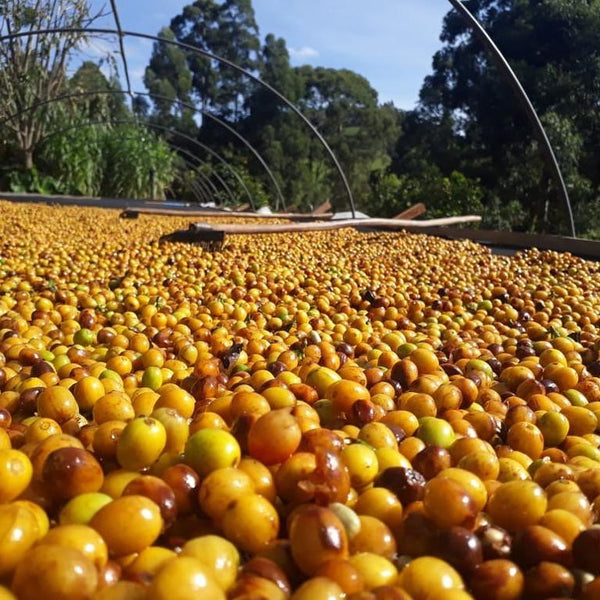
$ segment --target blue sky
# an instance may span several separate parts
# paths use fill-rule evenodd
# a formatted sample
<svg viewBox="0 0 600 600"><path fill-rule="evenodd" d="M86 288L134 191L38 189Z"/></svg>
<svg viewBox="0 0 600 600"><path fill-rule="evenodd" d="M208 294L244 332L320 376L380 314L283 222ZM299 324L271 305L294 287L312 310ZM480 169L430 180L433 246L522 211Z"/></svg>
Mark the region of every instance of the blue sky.
<svg viewBox="0 0 600 600"><path fill-rule="evenodd" d="M367 77L380 96L380 101L393 101L399 108L412 108L417 99L422 80L430 72L432 55L440 46L439 37L443 17L450 7L446 0L372 0L369 4L362 0L253 0L261 39L269 32L286 39L294 65L307 64L337 68L349 68ZM174 17L189 0L117 0L124 28L142 32L155 34ZM134 89L143 90L142 78L151 50L150 42L129 39L127 43L127 51ZM94 0L96 7L101 3Z"/></svg>

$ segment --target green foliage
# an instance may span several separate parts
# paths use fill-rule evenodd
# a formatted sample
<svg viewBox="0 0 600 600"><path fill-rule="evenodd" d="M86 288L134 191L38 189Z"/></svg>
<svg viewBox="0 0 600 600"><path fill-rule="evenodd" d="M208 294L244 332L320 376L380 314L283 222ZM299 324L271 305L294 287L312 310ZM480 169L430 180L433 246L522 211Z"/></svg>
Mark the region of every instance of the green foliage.
<svg viewBox="0 0 600 600"><path fill-rule="evenodd" d="M72 54L82 47L91 36L86 31L100 15L91 13L91 3L87 0L22 0L0 3L0 27L2 34L9 33L15 34L35 30L53 30L59 32L30 36L22 36L0 44L0 120L2 124L1 137L8 141L15 157L26 172L33 168L33 156L38 145L52 123L52 100L63 95L66 89L68 64ZM35 111L22 112L24 108L39 106Z"/></svg>
<svg viewBox="0 0 600 600"><path fill-rule="evenodd" d="M106 136L105 149L105 157L106 165L103 182L103 195L110 197L143 198L151 198L154 191L154 199L164 199L169 185L175 176L174 155L166 143L154 134L134 125L120 125L111 130L111 134ZM154 190L152 188L154 180Z"/></svg>
<svg viewBox="0 0 600 600"><path fill-rule="evenodd" d="M423 83L417 108L406 113L383 103L367 79L351 70L308 66L291 67L286 41L270 33L261 41L251 0L194 0L160 30L159 37L194 45L228 59L261 77L297 105L325 137L345 171L359 209L373 216L391 216L416 203L425 203L428 217L481 213L486 228L565 233L568 223L527 118L488 54L456 11L450 11L444 20L440 50L434 55L432 72ZM187 133L226 158L243 179L258 205L276 206L276 191L262 164L226 129L180 104L184 103L222 118L249 141L269 166L288 204L307 211L329 199L336 210L346 209L346 194L332 160L304 123L273 94L220 63L167 44L155 44L144 78L148 90L163 99L136 98L130 110L122 95L110 93L63 103L38 112L32 128L29 118L2 132L2 163L31 166L34 155L38 170L10 176L13 189L52 190L74 194L149 197L154 177L156 197L174 196L179 199L229 201L219 182L217 192L201 177L219 175L234 193L236 203L247 202L247 195L228 169L174 133L158 136L143 127L117 122L134 118ZM468 0L468 5L504 52L537 108L557 154L568 187L579 232L599 236L600 155L597 140L600 135L600 0ZM15 63L24 83L9 78L10 48L0 55L0 76L5 83L0 93L0 114L36 99L35 81L41 82L44 96L87 89L119 92L114 62L84 63L69 81L62 62L55 73L45 73L39 62ZM35 4L29 1L0 4L15 7L17 28L34 27L46 17L24 9ZM196 170L166 146L169 139L208 163ZM85 0L76 0L73 10L63 18L76 21L88 8ZM58 40L50 38L41 44L42 53L56 46ZM66 0L42 0L42 6L66 6ZM87 121L114 121L111 126L87 127ZM67 54L82 40L68 39ZM101 67L108 64L114 74L106 78ZM64 130L45 139L49 130Z"/></svg>
<svg viewBox="0 0 600 600"><path fill-rule="evenodd" d="M49 137L41 150L40 160L48 172L55 174L60 180L61 193L88 196L102 196L102 182L106 164L104 153L106 134L103 127L86 126L84 121L74 123L62 133Z"/></svg>
<svg viewBox="0 0 600 600"><path fill-rule="evenodd" d="M286 42L272 34L267 35L261 49L251 0L197 0L183 9L160 34L210 51L235 62L251 72L255 72L298 106L325 136L345 171L355 195L359 201L368 194L370 173L389 166L402 114L391 105L379 105L376 92L365 78L349 70L306 66L291 68ZM156 44L144 79L150 90L169 99L153 101L152 119L161 125L188 128L175 100L193 103L224 118L238 129L260 153L271 168L288 203L302 209L309 209L329 199L338 208L346 208L345 191L329 157L304 123L272 93L240 76L228 67L170 46ZM231 150L232 135L205 118L199 137L214 149L222 152ZM274 198L273 186L261 165L252 158L245 165L250 175ZM233 151L238 157L248 153L241 145Z"/></svg>
<svg viewBox="0 0 600 600"><path fill-rule="evenodd" d="M247 78L223 64L167 44L155 44L151 60L145 74L145 83L151 92L188 102L193 96L203 107L215 109L222 117L237 119L242 115L248 84ZM229 60L250 71L254 71L258 68L260 43L251 0L225 0L219 3L209 0L197 0L183 9L160 33L161 38L172 39L197 47ZM167 114L176 115L178 109L171 103L157 100L157 108L163 119Z"/></svg>
<svg viewBox="0 0 600 600"><path fill-rule="evenodd" d="M505 80L500 74L486 49L479 42L457 11L450 11L445 19L441 39L444 45L433 57L433 73L424 80L418 108L407 117L394 162L394 173L414 175L415 159L427 161L448 174L455 170L480 181L484 192L485 217L488 223L511 228L559 233L567 230L565 211L552 184L529 123ZM580 232L600 226L598 211L592 209L600 190L600 154L596 141L600 132L600 116L597 109L597 93L600 88L600 1L574 2L567 0L469 0L468 6L490 34L513 67L541 117L560 162L569 190Z"/></svg>
<svg viewBox="0 0 600 600"><path fill-rule="evenodd" d="M93 196L136 198L149 198L152 193L152 177L154 177L154 199L164 199L175 174L174 164L175 156L164 141L142 127L124 124L113 127L99 126L85 126L83 122L79 127L73 126L61 134L49 138L40 158L47 172L54 174L57 182L57 189L66 194Z"/></svg>
<svg viewBox="0 0 600 600"><path fill-rule="evenodd" d="M365 206L370 213L389 217L417 203L423 203L427 206L427 218L472 214L483 214L482 200L483 192L478 182L470 179L458 172L452 172L447 178L437 168L424 166L423 171L417 176L403 175L399 177L392 173L379 172L371 179L371 192Z"/></svg>
<svg viewBox="0 0 600 600"><path fill-rule="evenodd" d="M144 82L150 93L160 97L153 99L155 110L155 117L159 122L171 126L178 123L187 129L194 128L193 115L174 100L190 104L192 100L192 73L187 64L187 55L183 49L172 45L155 43L149 65L145 70ZM175 34L169 27L165 27L159 32L158 37L168 40L176 40Z"/></svg>
<svg viewBox="0 0 600 600"><path fill-rule="evenodd" d="M71 115L76 114L91 120L109 120L126 119L130 114L125 101L125 94L98 94L70 100L69 112ZM121 91L121 87L116 74L116 66L109 60L113 75L107 78L101 70L101 64L97 64L91 61L85 61L72 76L68 83L69 93L77 94L88 91L115 92Z"/></svg>
<svg viewBox="0 0 600 600"><path fill-rule="evenodd" d="M383 170L372 173L370 184L370 191L368 197L363 203L363 207L368 214L375 215L382 217L391 217L409 206L410 200L403 197L402 193L404 185L404 181L395 174Z"/></svg>
<svg viewBox="0 0 600 600"><path fill-rule="evenodd" d="M191 168L182 161L171 187L172 196L179 200L192 203L208 201L214 201L216 205L232 206L231 199L215 176L216 173L228 186L234 197L233 207L250 201L246 191L229 169L219 162L208 163L198 168ZM244 165L240 164L231 164L249 191L257 208L264 206L274 206L276 200L265 189L259 180L249 174ZM212 180L218 190L216 195L211 189L206 198L206 189L205 180L199 175L199 171ZM176 163L181 161L179 156Z"/></svg>
<svg viewBox="0 0 600 600"><path fill-rule="evenodd" d="M61 187L59 182L50 176L45 176L40 174L35 167L27 171L14 171L9 174L10 191L17 193L36 193L44 195L56 194L61 192Z"/></svg>
<svg viewBox="0 0 600 600"><path fill-rule="evenodd" d="M247 171L244 171L240 174L243 180L254 200L256 209L267 206L275 206L275 191L267 192L261 182L256 178L250 175ZM243 191L239 190L239 194L240 204L246 201L246 195L241 195Z"/></svg>

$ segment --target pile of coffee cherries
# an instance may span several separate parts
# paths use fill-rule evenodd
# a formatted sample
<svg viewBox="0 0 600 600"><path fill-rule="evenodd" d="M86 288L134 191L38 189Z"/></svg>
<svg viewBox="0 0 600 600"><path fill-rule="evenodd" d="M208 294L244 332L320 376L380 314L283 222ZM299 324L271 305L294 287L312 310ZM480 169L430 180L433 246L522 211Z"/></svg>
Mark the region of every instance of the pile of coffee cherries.
<svg viewBox="0 0 600 600"><path fill-rule="evenodd" d="M350 230L229 237L220 249L159 241L161 236L188 226L188 218L147 216L123 221L116 210L0 203L0 600L499 600L600 597L600 265L565 254L532 250L505 257L472 243L404 233L367 233Z"/></svg>

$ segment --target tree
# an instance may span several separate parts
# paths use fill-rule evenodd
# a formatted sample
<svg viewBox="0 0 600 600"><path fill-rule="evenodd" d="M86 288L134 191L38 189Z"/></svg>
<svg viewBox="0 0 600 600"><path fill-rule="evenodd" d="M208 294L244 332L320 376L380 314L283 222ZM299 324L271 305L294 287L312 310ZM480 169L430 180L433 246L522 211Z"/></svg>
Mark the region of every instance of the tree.
<svg viewBox="0 0 600 600"><path fill-rule="evenodd" d="M111 125L91 124L82 119L80 126L66 129L47 139L40 149L39 164L55 184L53 193L124 198L150 198L153 191L155 199L164 199L176 176L175 169L176 155L163 139L141 126L125 123Z"/></svg>
<svg viewBox="0 0 600 600"><path fill-rule="evenodd" d="M371 180L371 193L365 203L366 209L372 214L389 217L417 203L424 203L427 207L427 216L431 218L469 214L481 214L483 210L482 200L483 192L478 181L467 178L461 173L454 171L446 178L437 167L424 164L420 174L397 176L393 173L383 171L373 174Z"/></svg>
<svg viewBox="0 0 600 600"><path fill-rule="evenodd" d="M268 33L261 51L260 76L262 80L278 91L293 103L297 103L304 91L304 83L299 72L291 67L289 54L285 40ZM265 122L288 110L284 104L270 91L262 86L255 85L246 99L246 106L249 111L247 115L251 120Z"/></svg>
<svg viewBox="0 0 600 600"><path fill-rule="evenodd" d="M251 0L225 0L219 7L217 25L217 32L213 39L212 48L213 53L226 59L251 72L255 72L259 66L259 54L260 50L259 31L256 22ZM223 116L237 121L242 115L242 108L249 89L253 84L248 78L222 63L215 65L218 74L217 91L214 101L220 108L219 112Z"/></svg>
<svg viewBox="0 0 600 600"><path fill-rule="evenodd" d="M379 107L377 94L366 78L346 69L334 69L304 66L298 70L303 82L304 90L300 105L312 121L325 137L338 158L345 171L357 199L367 196L369 177L372 171L387 167L390 161L389 156L399 132L400 113L390 104ZM332 171L334 178L334 201L344 201L344 192L337 174ZM314 139L313 157L317 160L330 159L323 154Z"/></svg>
<svg viewBox="0 0 600 600"><path fill-rule="evenodd" d="M125 99L125 94L119 93L107 93L88 96L71 100L68 104L71 113L77 113L91 120L109 119L116 120L126 118L130 114ZM82 93L87 91L114 92L121 92L120 82L114 74L107 78L99 65L91 61L85 61L77 70L70 79L67 87L71 93Z"/></svg>
<svg viewBox="0 0 600 600"><path fill-rule="evenodd" d="M251 0L196 0L175 17L161 35L206 50L229 60L260 77L301 109L324 135L343 166L359 204L369 195L369 179L372 172L386 168L390 163L402 115L392 104L379 105L377 93L365 78L349 70L291 66L285 40L273 34L267 35L261 49ZM227 121L239 130L263 156L271 169L288 203L299 208L309 208L331 198L338 205L345 204L346 192L329 155L302 120L274 94L229 67L193 53L156 44L144 79L150 91L168 97L167 102L154 101L153 119L161 123L172 123L177 117L173 100L178 99L193 103ZM210 119L203 119L198 137L214 149L244 158L244 167L269 190L273 189L261 165L247 156L247 151L223 128Z"/></svg>
<svg viewBox="0 0 600 600"><path fill-rule="evenodd" d="M176 155L162 138L142 127L131 124L122 124L110 129L105 137L103 150L106 167L104 171L103 186L103 194L109 197L148 198L153 194L155 199L164 199L175 176L175 161Z"/></svg>
<svg viewBox="0 0 600 600"><path fill-rule="evenodd" d="M299 107L324 136L342 164L358 203L366 199L369 193L369 179L372 171L388 167L402 115L392 104L379 105L376 92L365 78L349 70L306 66L291 68L285 40L268 34L262 50L261 77ZM247 102L249 114L243 123L244 132L261 151L274 171L288 202L300 208L310 208L332 198L337 207L345 206L346 192L330 157L306 125L273 94L267 90L256 87Z"/></svg>
<svg viewBox="0 0 600 600"><path fill-rule="evenodd" d="M188 57L183 49L173 45L155 42L149 65L145 70L144 82L150 93L161 97L153 98L153 103L155 108L154 119L160 123L169 126L183 122L184 126L194 128L193 117L190 110L182 107L181 103L192 104L192 87L193 77L188 65ZM159 33L158 37L167 40L175 41L175 35L169 27L164 27Z"/></svg>
<svg viewBox="0 0 600 600"><path fill-rule="evenodd" d="M447 175L455 169L481 181L487 206L506 206L516 198L527 212L529 225L539 230L559 230L565 220L562 207L557 205L548 173L542 160L529 123L493 61L463 20L454 10L445 17L441 38L444 46L433 58L433 73L426 78L421 91L420 104L413 119L413 137L422 157L430 160ZM597 198L600 184L600 156L596 142L600 129L600 117L597 110L598 94L600 87L600 1L573 2L569 0L470 0L467 5L491 35L513 67L545 124L563 166L578 219L582 221L581 208L588 206L592 197ZM406 164L414 154L405 135L399 148L394 170L397 174L409 173ZM440 143L441 132L446 142Z"/></svg>
<svg viewBox="0 0 600 600"><path fill-rule="evenodd" d="M146 71L145 82L150 90L171 97L176 97L181 100L198 102L202 108L214 110L218 115L235 121L243 116L244 102L251 88L250 80L230 67L217 61L165 44L156 43L154 47L152 58ZM212 0L196 0L171 21L170 27L161 29L160 36L194 46L229 60L249 71L256 72L259 65L260 43L251 0L225 0L219 4ZM158 103L158 111L164 110Z"/></svg>
<svg viewBox="0 0 600 600"><path fill-rule="evenodd" d="M246 102L247 116L242 123L243 133L260 151L272 169L289 204L309 208L315 203L322 203L322 193L326 196L329 191L327 179L320 181L321 186L319 190L307 190L307 182L310 178L310 166L309 155L311 143L310 135L301 120L275 95L264 87L258 85L251 88L251 93ZM289 53L284 39L268 34L263 45L260 66L260 75L262 79L280 92L292 102L297 103L304 93L304 83L298 71L291 67ZM259 176L261 171L255 170L254 174Z"/></svg>
<svg viewBox="0 0 600 600"><path fill-rule="evenodd" d="M80 32L60 33L19 37L0 44L0 120L8 119L4 127L11 141L16 147L22 167L32 169L35 148L46 131L49 114L53 107L47 102L63 94L67 79L66 68L74 51L82 47L89 36ZM92 14L88 0L22 0L18 2L5 0L0 3L0 34L13 34L40 29L83 28L91 25L100 14ZM25 108L44 102L48 103L38 109L21 113Z"/></svg>

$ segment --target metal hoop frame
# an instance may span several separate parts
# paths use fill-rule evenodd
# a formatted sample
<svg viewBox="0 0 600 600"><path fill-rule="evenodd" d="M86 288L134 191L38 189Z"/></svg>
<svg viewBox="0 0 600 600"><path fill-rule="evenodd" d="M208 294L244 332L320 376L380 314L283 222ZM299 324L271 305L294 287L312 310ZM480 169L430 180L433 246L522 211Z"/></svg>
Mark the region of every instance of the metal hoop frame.
<svg viewBox="0 0 600 600"><path fill-rule="evenodd" d="M150 40L158 43L171 45L226 65L249 78L271 92L300 118L310 129L330 156L345 187L353 218L356 216L353 196L344 172L337 158L321 134L300 110L281 93L258 77L229 60L197 47L177 41L132 31L125 31L121 28L115 0L110 0L117 29L101 28L80 28L46 29L13 33L0 37L0 42L28 36L71 32L76 33L92 33L117 35L123 60L128 89L125 93L133 97L129 77L123 39L127 37ZM516 94L533 126L544 157L556 186L568 212L569 224L572 236L576 238L576 231L572 209L566 186L554 151L543 126L528 96L510 65L499 49L479 22L460 0L448 0L451 4L472 28L474 33L491 53ZM179 100L180 105L200 112L216 120L217 118ZM137 94L152 97L158 96L150 94ZM38 108L47 102L39 104L31 109ZM172 98L163 99L173 102ZM21 111L10 119L20 115Z"/></svg>
<svg viewBox="0 0 600 600"><path fill-rule="evenodd" d="M64 28L26 31L0 36L0 42L27 36L66 33L93 33L119 36L120 40L126 37L132 37L138 39L145 39L163 44L171 45L218 62L231 68L262 86L273 94L297 115L319 141L333 162L345 189L353 218L356 217L354 198L344 171L335 154L323 136L304 114L286 97L265 81L231 61L207 51L185 43L148 34L119 29L101 28ZM127 90L128 95L139 95L141 94ZM218 119L209 113L203 112L207 116ZM180 105L185 107L187 103L179 101ZM175 101L169 98L163 98L171 102ZM202 111L193 106L194 110ZM40 103L36 108L43 105ZM145 94L152 98L150 94Z"/></svg>
<svg viewBox="0 0 600 600"><path fill-rule="evenodd" d="M207 182L217 197L219 195L219 191L209 176L200 170L201 165L202 166L210 164L200 159L191 153L180 147L175 145L169 144L171 148L183 154L181 157L188 166L192 166L196 174ZM221 177L212 169L211 174L217 181L221 185L232 202L234 202L235 198L230 189ZM194 166L190 159L184 159L185 155L192 157L198 162L198 166Z"/></svg>
<svg viewBox="0 0 600 600"><path fill-rule="evenodd" d="M207 145L184 133L179 130L162 126L148 121L144 121L143 125L150 128L170 133L175 135L197 146L205 151L225 166L230 173L234 176L248 197L249 203L252 209L256 209L254 199L250 191L240 175L234 167L221 155ZM138 121L118 120L116 121L111 121L111 123L129 122L138 123Z"/></svg>
<svg viewBox="0 0 600 600"><path fill-rule="evenodd" d="M205 194L204 193L205 202L209 202L211 195L215 192L210 189L212 187L208 185L208 179L204 178L200 178L194 181L196 186L200 187L204 190ZM214 187L212 185L213 189L214 191Z"/></svg>
<svg viewBox="0 0 600 600"><path fill-rule="evenodd" d="M211 176L214 177L224 190L233 205L235 203L235 196L228 185L220 175L213 169L211 169ZM166 141L173 149L188 157L199 162L197 163L202 166L211 164L199 158L192 153L181 147ZM197 168L193 169L200 175L205 176L213 189L214 187L215 194L219 195L219 191L217 190L209 176L204 173ZM190 159L184 161L188 164L190 164Z"/></svg>
<svg viewBox="0 0 600 600"><path fill-rule="evenodd" d="M198 192L202 190L195 180L189 182L194 196L197 201L202 202L203 200L206 201L206 194L199 194ZM191 167L192 165L188 160L182 157L182 160L184 160L185 164Z"/></svg>

